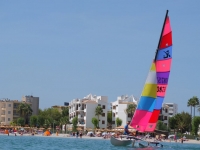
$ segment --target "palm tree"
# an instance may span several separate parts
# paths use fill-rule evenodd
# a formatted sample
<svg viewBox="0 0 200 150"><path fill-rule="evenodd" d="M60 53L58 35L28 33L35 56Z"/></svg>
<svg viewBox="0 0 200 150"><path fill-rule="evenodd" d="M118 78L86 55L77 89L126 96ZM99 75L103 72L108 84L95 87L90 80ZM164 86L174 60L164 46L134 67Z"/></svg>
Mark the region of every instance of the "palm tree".
<svg viewBox="0 0 200 150"><path fill-rule="evenodd" d="M188 100L188 105L186 105L191 107L191 117L192 115L192 107L194 107L194 115L193 115L195 118L195 107L198 106L199 106L199 100L197 96L194 96Z"/></svg>
<svg viewBox="0 0 200 150"><path fill-rule="evenodd" d="M95 116L97 116L98 118L98 129L99 127L99 118L102 114L103 112L103 111L102 107L98 106L97 106L95 110Z"/></svg>
<svg viewBox="0 0 200 150"><path fill-rule="evenodd" d="M126 110L127 114L130 114L131 119L132 118L137 106L135 105L137 104L129 104Z"/></svg>
<svg viewBox="0 0 200 150"><path fill-rule="evenodd" d="M195 116L195 107L199 105L199 100L197 96L193 96L194 104L195 104L194 107L194 118Z"/></svg>
<svg viewBox="0 0 200 150"><path fill-rule="evenodd" d="M20 103L18 106L18 112L19 112L21 117L24 117L25 116L24 112L25 113L24 111L25 107L25 103Z"/></svg>
<svg viewBox="0 0 200 150"><path fill-rule="evenodd" d="M20 103L18 107L18 112L21 114L19 115L25 119L25 123L28 124L29 120L29 116L32 114L32 110L30 105L26 103Z"/></svg>
<svg viewBox="0 0 200 150"><path fill-rule="evenodd" d="M188 101L187 106L191 108L191 113L190 114L192 118L192 101L191 97Z"/></svg>

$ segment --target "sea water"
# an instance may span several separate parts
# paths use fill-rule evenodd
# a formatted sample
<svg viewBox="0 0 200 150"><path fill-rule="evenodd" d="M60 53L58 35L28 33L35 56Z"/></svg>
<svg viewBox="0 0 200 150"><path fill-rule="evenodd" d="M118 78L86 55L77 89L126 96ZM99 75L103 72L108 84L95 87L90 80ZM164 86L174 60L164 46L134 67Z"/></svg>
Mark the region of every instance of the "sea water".
<svg viewBox="0 0 200 150"><path fill-rule="evenodd" d="M95 139L91 137L92 138L80 138L60 137L50 137L30 136L12 136L0 135L0 150L200 150L200 142L199 144L173 143L163 142L164 147L162 148L133 148L130 146L123 147L111 145L110 141L106 139Z"/></svg>

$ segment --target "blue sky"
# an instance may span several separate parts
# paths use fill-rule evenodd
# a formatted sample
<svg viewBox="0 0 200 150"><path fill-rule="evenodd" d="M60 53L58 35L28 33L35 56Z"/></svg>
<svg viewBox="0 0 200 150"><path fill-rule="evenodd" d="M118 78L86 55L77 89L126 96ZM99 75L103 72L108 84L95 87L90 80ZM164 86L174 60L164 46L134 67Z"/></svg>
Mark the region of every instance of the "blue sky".
<svg viewBox="0 0 200 150"><path fill-rule="evenodd" d="M0 4L0 92L0 98L16 99L21 100L22 95L31 95L40 97L40 108L44 109L56 105L63 105L64 102L68 102L75 98L82 98L91 93L91 94L108 96L109 101L115 101L118 96L126 94L133 95L138 98L140 97L149 69L156 50L166 11L168 8L173 34L173 59L168 88L164 102L173 102L177 103L179 112L184 111L190 112L190 108L186 107L188 99L194 96L200 97L199 59L200 29L200 1L196 0L190 1L183 0L169 1L141 1L101 0L69 1L65 0L53 1L46 0L42 1L24 1L1 1Z"/></svg>

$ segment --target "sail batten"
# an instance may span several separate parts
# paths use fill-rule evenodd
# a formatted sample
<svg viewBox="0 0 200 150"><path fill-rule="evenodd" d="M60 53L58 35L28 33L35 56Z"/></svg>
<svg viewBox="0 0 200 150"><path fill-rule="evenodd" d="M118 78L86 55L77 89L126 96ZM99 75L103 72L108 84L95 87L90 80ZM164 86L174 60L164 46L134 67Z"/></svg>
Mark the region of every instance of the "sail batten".
<svg viewBox="0 0 200 150"><path fill-rule="evenodd" d="M155 130L157 121L160 113L160 109L162 108L162 103L163 103L167 88L169 79L170 71L172 60L172 32L170 24L170 20L168 15L168 11L167 11L161 34L159 41L158 48L156 52L156 54L151 66L150 70L145 83L138 105L131 122L130 125L138 130L138 131L143 132L151 132Z"/></svg>

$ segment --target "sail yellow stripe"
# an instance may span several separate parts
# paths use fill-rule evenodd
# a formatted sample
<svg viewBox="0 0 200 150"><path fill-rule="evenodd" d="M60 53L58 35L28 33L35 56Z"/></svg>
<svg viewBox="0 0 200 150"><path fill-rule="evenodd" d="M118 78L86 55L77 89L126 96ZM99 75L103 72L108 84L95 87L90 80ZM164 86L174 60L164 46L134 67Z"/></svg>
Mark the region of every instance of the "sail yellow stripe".
<svg viewBox="0 0 200 150"><path fill-rule="evenodd" d="M154 61L151 66L150 72L151 71L156 71L156 67Z"/></svg>
<svg viewBox="0 0 200 150"><path fill-rule="evenodd" d="M145 96L155 98L157 97L157 84L145 84L142 94L142 96Z"/></svg>

